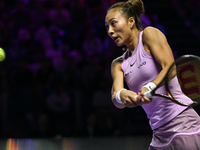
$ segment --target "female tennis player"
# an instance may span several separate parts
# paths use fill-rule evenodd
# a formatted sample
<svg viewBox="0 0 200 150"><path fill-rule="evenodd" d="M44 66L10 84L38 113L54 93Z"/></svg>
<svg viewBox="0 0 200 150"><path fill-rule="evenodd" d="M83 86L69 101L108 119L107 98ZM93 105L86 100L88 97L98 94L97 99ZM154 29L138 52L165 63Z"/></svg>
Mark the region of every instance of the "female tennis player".
<svg viewBox="0 0 200 150"><path fill-rule="evenodd" d="M151 27L141 28L141 22L140 17L144 12L143 2L140 0L130 0L126 2L119 2L112 5L108 10L105 19L105 27L106 25L108 35L113 39L115 43L119 46L125 45L127 48L123 55L113 60L111 67L111 73L113 80L113 84L111 92L113 102L116 107L121 109L125 107L132 108L141 105L146 113L150 121L150 125L153 132L153 136L148 150L156 150L160 149L165 150L200 150L200 118L193 108L179 105L167 99L155 96L154 98L150 99L144 96L145 92L153 90L162 81L174 59L171 49L164 34L156 28ZM180 88L175 80L171 80L173 85L175 98L180 101L190 103L193 101L182 93ZM162 85L157 91L159 93L167 94L165 89ZM129 88L130 89L124 89L124 78Z"/></svg>

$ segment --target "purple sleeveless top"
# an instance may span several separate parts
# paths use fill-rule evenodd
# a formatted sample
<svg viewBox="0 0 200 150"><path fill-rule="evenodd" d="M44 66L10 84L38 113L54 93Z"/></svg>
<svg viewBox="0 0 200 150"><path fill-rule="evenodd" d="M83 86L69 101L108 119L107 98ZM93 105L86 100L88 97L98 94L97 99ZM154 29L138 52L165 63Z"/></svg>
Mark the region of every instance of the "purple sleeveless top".
<svg viewBox="0 0 200 150"><path fill-rule="evenodd" d="M128 49L123 55L122 67L124 74L125 80L127 84L130 89L131 90L137 93L138 93L142 86L154 80L162 69L162 68L158 62L154 59L152 55L150 55L145 51L143 46L142 37L143 32L142 30L139 34L138 42L132 54L131 54ZM148 117L150 122L150 125L152 129L153 130L163 125L171 120L188 107L182 106L181 106L167 99L155 96L152 101L148 104L143 104L142 106ZM188 103L192 103L192 100L191 100L183 94L177 81L177 78L175 78L170 81L170 88L173 88L174 97L178 100L182 102ZM163 86L159 88L158 88L156 92L157 93L166 94L165 87Z"/></svg>

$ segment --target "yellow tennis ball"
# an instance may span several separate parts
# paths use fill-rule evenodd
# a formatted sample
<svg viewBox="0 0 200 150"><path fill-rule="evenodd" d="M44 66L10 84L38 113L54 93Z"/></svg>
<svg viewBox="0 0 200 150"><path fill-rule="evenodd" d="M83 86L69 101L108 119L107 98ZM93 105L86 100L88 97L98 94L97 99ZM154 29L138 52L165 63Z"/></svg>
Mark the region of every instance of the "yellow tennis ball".
<svg viewBox="0 0 200 150"><path fill-rule="evenodd" d="M0 61L3 61L4 60L6 55L5 54L4 50L1 48L0 49Z"/></svg>

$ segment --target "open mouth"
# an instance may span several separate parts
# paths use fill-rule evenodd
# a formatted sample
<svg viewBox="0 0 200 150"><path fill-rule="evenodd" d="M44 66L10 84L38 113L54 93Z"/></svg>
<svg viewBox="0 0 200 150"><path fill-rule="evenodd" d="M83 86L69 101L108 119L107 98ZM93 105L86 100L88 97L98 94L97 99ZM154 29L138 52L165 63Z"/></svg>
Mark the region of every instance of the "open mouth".
<svg viewBox="0 0 200 150"><path fill-rule="evenodd" d="M114 37L113 40L116 42L118 39L118 37Z"/></svg>

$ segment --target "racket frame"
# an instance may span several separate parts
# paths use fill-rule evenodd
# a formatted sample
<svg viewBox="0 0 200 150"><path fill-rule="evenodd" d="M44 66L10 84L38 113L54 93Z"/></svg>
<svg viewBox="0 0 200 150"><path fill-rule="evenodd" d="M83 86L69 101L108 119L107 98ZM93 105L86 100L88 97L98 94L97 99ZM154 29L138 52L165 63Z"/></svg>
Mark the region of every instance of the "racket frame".
<svg viewBox="0 0 200 150"><path fill-rule="evenodd" d="M195 101L192 101L194 102L190 104L184 103L181 102L176 100L171 93L169 89L168 82L169 82L168 75L173 66L176 65L178 61L182 60L180 59L185 59L185 58L187 59L194 58L199 60L200 62L200 58L198 56L192 55L182 55L184 56L180 56L177 60L173 62L164 78L158 85L155 89L151 91L152 96L157 96L165 98L170 100L180 105L185 106L193 106L199 104ZM162 86L163 85L164 85L167 93L167 95L162 94L158 94L154 92L158 89L158 88Z"/></svg>

